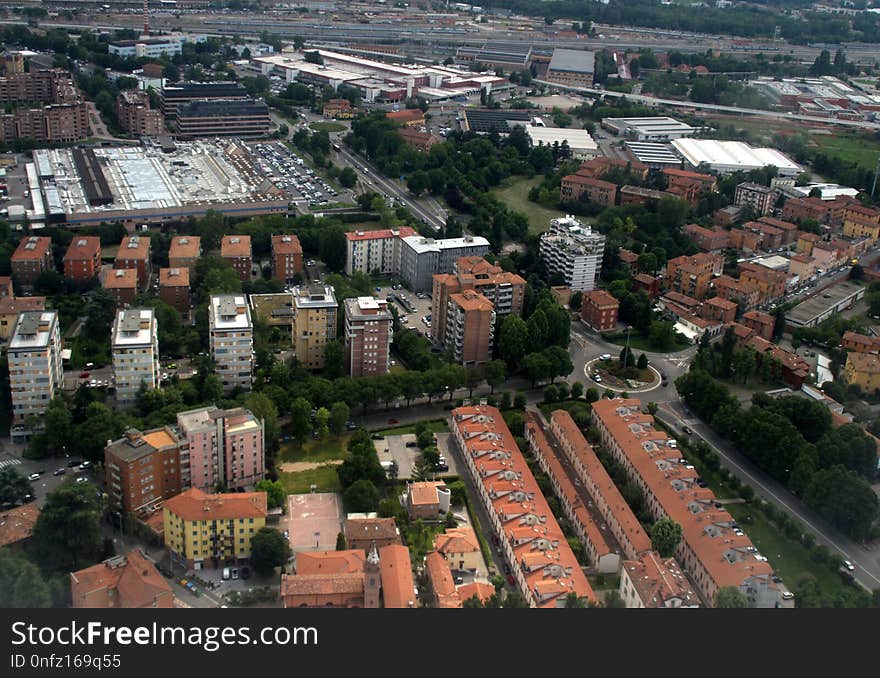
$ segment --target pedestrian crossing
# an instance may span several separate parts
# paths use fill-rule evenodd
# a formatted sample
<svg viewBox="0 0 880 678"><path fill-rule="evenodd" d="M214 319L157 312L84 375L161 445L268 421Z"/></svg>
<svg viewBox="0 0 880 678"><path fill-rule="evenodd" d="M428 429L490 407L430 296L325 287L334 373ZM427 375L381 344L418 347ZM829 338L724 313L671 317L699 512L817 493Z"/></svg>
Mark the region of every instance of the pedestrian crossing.
<svg viewBox="0 0 880 678"><path fill-rule="evenodd" d="M0 460L0 468L3 468L7 466L11 466L21 464L23 460L16 458L12 458L10 459Z"/></svg>

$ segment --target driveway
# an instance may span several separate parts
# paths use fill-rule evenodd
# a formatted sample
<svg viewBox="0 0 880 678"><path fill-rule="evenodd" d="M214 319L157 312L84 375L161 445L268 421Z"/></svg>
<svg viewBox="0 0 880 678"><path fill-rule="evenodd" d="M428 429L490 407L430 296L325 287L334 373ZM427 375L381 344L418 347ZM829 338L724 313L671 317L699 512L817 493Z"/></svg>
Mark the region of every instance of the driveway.
<svg viewBox="0 0 880 678"><path fill-rule="evenodd" d="M386 436L384 440L375 440L374 443L380 462L396 462L398 467L398 479L407 480L412 478L412 469L422 451L417 447L407 447L406 443L416 441L416 436L412 434L402 434L398 435Z"/></svg>

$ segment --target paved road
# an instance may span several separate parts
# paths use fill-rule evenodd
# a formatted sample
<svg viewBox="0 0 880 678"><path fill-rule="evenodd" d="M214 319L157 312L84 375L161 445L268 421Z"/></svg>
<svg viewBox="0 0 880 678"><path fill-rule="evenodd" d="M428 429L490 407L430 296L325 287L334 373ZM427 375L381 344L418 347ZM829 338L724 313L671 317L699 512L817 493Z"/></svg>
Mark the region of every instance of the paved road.
<svg viewBox="0 0 880 678"><path fill-rule="evenodd" d="M719 454L724 465L739 478L752 486L756 494L796 518L813 531L818 541L842 557L851 561L856 568L855 577L861 583L871 589L880 588L880 547L868 548L846 537L806 507L783 486L758 469L733 446L712 431L703 421L692 414L680 400L661 403L658 415L659 419L680 429L685 424Z"/></svg>

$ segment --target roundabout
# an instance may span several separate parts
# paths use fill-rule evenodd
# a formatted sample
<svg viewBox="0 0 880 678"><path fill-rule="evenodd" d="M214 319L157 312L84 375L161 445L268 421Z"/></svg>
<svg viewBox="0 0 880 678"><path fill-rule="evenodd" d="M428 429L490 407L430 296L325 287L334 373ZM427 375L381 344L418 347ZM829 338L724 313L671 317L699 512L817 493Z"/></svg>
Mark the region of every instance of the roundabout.
<svg viewBox="0 0 880 678"><path fill-rule="evenodd" d="M625 392L631 394L642 393L652 391L660 387L662 382L661 372L649 364L642 372L647 372L652 381L645 381L641 379L626 378L615 375L612 370L618 369L614 367L621 362L617 360L604 360L600 357L588 361L584 366L583 370L585 376L594 387L607 389L617 393ZM629 370L638 371L636 367ZM596 374L600 380L596 380Z"/></svg>

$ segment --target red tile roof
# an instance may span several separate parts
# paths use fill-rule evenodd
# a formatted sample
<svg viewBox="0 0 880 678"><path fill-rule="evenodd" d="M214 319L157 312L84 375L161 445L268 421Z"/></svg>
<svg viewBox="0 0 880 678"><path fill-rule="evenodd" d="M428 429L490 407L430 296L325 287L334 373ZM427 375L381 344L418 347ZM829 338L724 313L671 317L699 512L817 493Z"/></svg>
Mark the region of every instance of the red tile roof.
<svg viewBox="0 0 880 678"><path fill-rule="evenodd" d="M12 508L0 513L0 547L9 546L30 537L40 512L35 502L18 507Z"/></svg>
<svg viewBox="0 0 880 678"><path fill-rule="evenodd" d="M386 113L387 118L396 122L415 122L425 120L425 114L419 109L405 109L398 111L394 111Z"/></svg>
<svg viewBox="0 0 880 678"><path fill-rule="evenodd" d="M100 238L95 236L75 236L71 242L64 256L64 261L68 261L91 260L101 251Z"/></svg>
<svg viewBox="0 0 880 678"><path fill-rule="evenodd" d="M71 573L71 585L73 601L73 607L93 607L138 608L153 607L158 602L164 600L168 608L173 598L172 589L156 568L153 562L147 559L138 548L123 556L117 556L91 567ZM86 600L88 595L103 589L107 591L107 596L93 596ZM116 595L110 595L110 591L114 591Z"/></svg>
<svg viewBox="0 0 880 678"><path fill-rule="evenodd" d="M408 237L416 234L416 231L410 227L401 227L396 229L382 229L367 231L355 231L345 233L347 240L352 241L372 240L373 239L401 237L400 238Z"/></svg>
<svg viewBox="0 0 880 678"><path fill-rule="evenodd" d="M251 237L248 235L227 235L222 238L221 245L221 257L227 258L236 257L250 257L252 252L251 245Z"/></svg>
<svg viewBox="0 0 880 678"><path fill-rule="evenodd" d="M174 259L181 258L185 259L190 258L195 258L199 256L200 248L200 236L195 236L188 235L184 236L177 236L172 239L169 251L169 259Z"/></svg>
<svg viewBox="0 0 880 678"><path fill-rule="evenodd" d="M39 260L45 257L51 245L51 238L47 237L29 236L22 239L13 253L11 259L12 262Z"/></svg>
<svg viewBox="0 0 880 678"><path fill-rule="evenodd" d="M293 235L281 234L283 235L273 235L271 239L272 251L276 254L302 254L303 252L301 244L297 236Z"/></svg>
<svg viewBox="0 0 880 678"><path fill-rule="evenodd" d="M296 574L300 575L323 574L350 574L364 571L365 553L361 548L341 551L299 552L296 556Z"/></svg>
<svg viewBox="0 0 880 678"><path fill-rule="evenodd" d="M436 550L426 555L425 564L428 578L437 600L437 607L442 608L459 608L463 606L455 586L449 564Z"/></svg>
<svg viewBox="0 0 880 678"><path fill-rule="evenodd" d="M417 607L417 601L412 571L409 549L401 545L396 544L383 547L378 550L380 561L380 569L384 608L412 608Z"/></svg>
<svg viewBox="0 0 880 678"><path fill-rule="evenodd" d="M192 488L165 501L164 507L177 516L187 521L196 520L216 520L265 517L267 513L267 492L208 494L196 488Z"/></svg>

